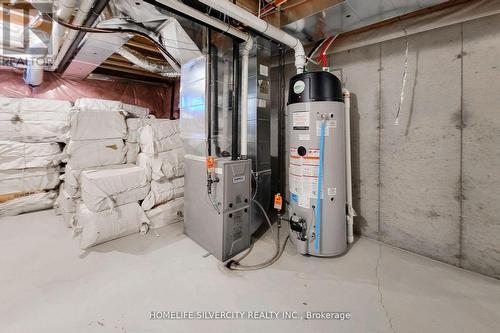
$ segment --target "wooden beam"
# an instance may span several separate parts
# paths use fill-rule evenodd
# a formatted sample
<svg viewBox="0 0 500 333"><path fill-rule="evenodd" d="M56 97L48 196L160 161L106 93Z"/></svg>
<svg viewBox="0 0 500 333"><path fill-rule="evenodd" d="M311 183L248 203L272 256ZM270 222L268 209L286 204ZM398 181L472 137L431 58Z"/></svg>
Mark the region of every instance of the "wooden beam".
<svg viewBox="0 0 500 333"><path fill-rule="evenodd" d="M153 45L149 45L145 43L141 42L133 41L134 40L129 40L126 44L126 45L141 49L146 50L150 52L161 54L161 53L157 47L158 46Z"/></svg>

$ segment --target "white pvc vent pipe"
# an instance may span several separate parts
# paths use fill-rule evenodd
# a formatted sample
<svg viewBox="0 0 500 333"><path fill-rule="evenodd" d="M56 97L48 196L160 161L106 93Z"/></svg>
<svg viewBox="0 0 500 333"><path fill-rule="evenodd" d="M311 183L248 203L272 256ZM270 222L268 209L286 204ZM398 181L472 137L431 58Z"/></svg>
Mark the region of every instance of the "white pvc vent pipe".
<svg viewBox="0 0 500 333"><path fill-rule="evenodd" d="M295 65L297 69L297 73L302 73L305 67L306 59L304 49L300 40L277 28L265 21L257 17L238 6L227 0L199 0L199 1L212 8L260 32L268 37L286 45L294 49L295 55Z"/></svg>
<svg viewBox="0 0 500 333"><path fill-rule="evenodd" d="M70 19L76 5L76 0L59 0L57 4L57 8L56 15L59 20L66 22ZM65 33L67 29L61 25L53 21L52 26L52 52L55 57L59 50L60 45Z"/></svg>
<svg viewBox="0 0 500 333"><path fill-rule="evenodd" d="M353 219L356 214L352 206L352 177L351 154L350 127L350 91L344 88L343 92L345 112L345 125L346 147L346 183L347 225L347 237L348 243L353 243L354 239L353 230Z"/></svg>
<svg viewBox="0 0 500 333"><path fill-rule="evenodd" d="M57 68L62 60L69 49L73 41L76 37L79 31L70 29L65 37L62 45L60 49L52 66L53 70ZM72 22L73 25L77 26L81 26L89 14L94 4L95 0L82 0L79 7L77 12Z"/></svg>

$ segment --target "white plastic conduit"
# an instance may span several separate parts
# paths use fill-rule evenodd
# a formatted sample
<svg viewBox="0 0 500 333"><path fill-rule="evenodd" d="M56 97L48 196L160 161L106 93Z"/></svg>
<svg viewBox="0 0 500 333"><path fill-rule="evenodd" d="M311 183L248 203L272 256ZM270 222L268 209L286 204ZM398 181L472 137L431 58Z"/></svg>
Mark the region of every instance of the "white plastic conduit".
<svg viewBox="0 0 500 333"><path fill-rule="evenodd" d="M249 53L253 46L253 41L250 35L239 30L226 23L216 19L190 7L177 0L157 0L155 1L175 10L183 13L197 20L205 23L215 28L238 38L245 41L244 46L241 52L242 57L241 98L241 117L240 121L241 127L240 140L240 153L242 157L247 156L247 144L248 108L248 59Z"/></svg>
<svg viewBox="0 0 500 333"><path fill-rule="evenodd" d="M345 109L345 133L346 139L346 179L347 221L347 237L348 243L353 243L354 239L353 232L353 219L356 214L352 206L352 179L351 156L350 126L350 91L344 88L343 93Z"/></svg>
<svg viewBox="0 0 500 333"><path fill-rule="evenodd" d="M277 28L265 21L257 17L238 6L227 0L197 0L200 2L252 28L260 32L266 36L290 47L294 49L295 55L295 65L297 69L297 73L302 73L306 62L305 52L302 44L300 40Z"/></svg>
<svg viewBox="0 0 500 333"><path fill-rule="evenodd" d="M57 4L57 10L56 15L58 19L67 23L73 12L76 5L76 0L59 0ZM66 31L66 28L59 24L53 21L52 26L52 52L54 56L56 56L60 46L61 41Z"/></svg>
<svg viewBox="0 0 500 333"><path fill-rule="evenodd" d="M57 68L64 57L76 36L77 36L78 32L77 30L70 30L64 39L64 41L60 49L52 66L53 71ZM82 0L78 9L77 13L73 19L72 24L76 26L81 26L87 17L94 4L95 0Z"/></svg>

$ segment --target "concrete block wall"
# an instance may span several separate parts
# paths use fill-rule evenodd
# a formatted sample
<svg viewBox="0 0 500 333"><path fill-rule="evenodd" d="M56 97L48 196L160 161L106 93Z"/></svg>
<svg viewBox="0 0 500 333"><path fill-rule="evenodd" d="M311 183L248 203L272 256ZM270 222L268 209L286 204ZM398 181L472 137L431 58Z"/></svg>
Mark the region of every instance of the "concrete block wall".
<svg viewBox="0 0 500 333"><path fill-rule="evenodd" d="M340 71L345 85L353 93L352 110L352 127L354 202L358 216L355 220L356 230L363 235L451 264L500 279L500 25L500 14L481 19L409 36L408 74L403 104L396 124L404 64L406 40L401 38L330 55L330 65Z"/></svg>

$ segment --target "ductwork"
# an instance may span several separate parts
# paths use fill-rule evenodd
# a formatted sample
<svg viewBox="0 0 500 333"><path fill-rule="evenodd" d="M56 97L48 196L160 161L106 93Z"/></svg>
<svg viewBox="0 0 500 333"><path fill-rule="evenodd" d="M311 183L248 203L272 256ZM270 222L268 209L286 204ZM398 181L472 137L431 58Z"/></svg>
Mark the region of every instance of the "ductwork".
<svg viewBox="0 0 500 333"><path fill-rule="evenodd" d="M114 53L122 47L132 36L131 34L123 33L101 34L103 33L88 33L77 53L69 64L62 73L62 77L80 80L84 79ZM106 23L104 20L101 24Z"/></svg>
<svg viewBox="0 0 500 333"><path fill-rule="evenodd" d="M247 137L248 129L248 59L249 53L253 46L253 41L250 35L241 31L226 23L216 19L180 2L176 0L157 0L157 2L178 12L180 12L197 20L215 28L223 32L239 38L245 42L241 51L242 60L241 77L241 113L240 126L241 130L240 137L240 153L242 158L246 158L247 154L248 136Z"/></svg>
<svg viewBox="0 0 500 333"><path fill-rule="evenodd" d="M157 33L158 39L163 46L176 61L180 66L203 55L194 42L185 31L175 17L170 17L156 29ZM180 67L175 69L180 73Z"/></svg>
<svg viewBox="0 0 500 333"><path fill-rule="evenodd" d="M185 15L193 18L198 21L202 22L219 30L223 32L239 38L247 43L251 43L249 49L251 49L253 45L253 42L250 35L235 28L231 25L214 18L195 9L177 0L156 0L156 2Z"/></svg>
<svg viewBox="0 0 500 333"><path fill-rule="evenodd" d="M172 78L176 78L180 76L180 73L172 72L170 66L167 66L163 63L154 61L147 58L140 53L126 46L123 46L115 52L123 57L137 66L145 70L150 72L159 74L165 77Z"/></svg>
<svg viewBox="0 0 500 333"><path fill-rule="evenodd" d="M128 0L110 1L108 9L102 17L107 19L101 20L94 28L115 31L117 33L99 33L98 31L86 34L70 64L64 68L65 59L71 54L64 56L60 65L64 77L84 78L113 54L119 50L134 34L142 35L157 44L160 51L170 65L162 66L159 62L154 63L132 49L121 50L122 55L127 57L132 62L148 71L154 72L167 77L176 77L172 72L180 72L180 66L190 59L200 57L202 53L180 25L175 18L161 11L156 7L147 3ZM73 42L78 42L79 34ZM85 24L90 19L86 18ZM100 4L104 0L98 0Z"/></svg>
<svg viewBox="0 0 500 333"><path fill-rule="evenodd" d="M72 44L78 34L78 30L70 30L65 38L63 43L60 49L52 66L52 70L57 69L59 65L68 51ZM79 5L77 13L74 18L72 24L76 26L81 26L88 16L92 8L95 1L93 0L82 0Z"/></svg>
<svg viewBox="0 0 500 333"><path fill-rule="evenodd" d="M197 0L200 2L246 25L272 39L288 46L295 50L295 65L297 69L297 73L302 73L304 69L306 61L306 58L303 46L300 40L277 28L271 25L267 22L257 17L238 6L227 0Z"/></svg>

